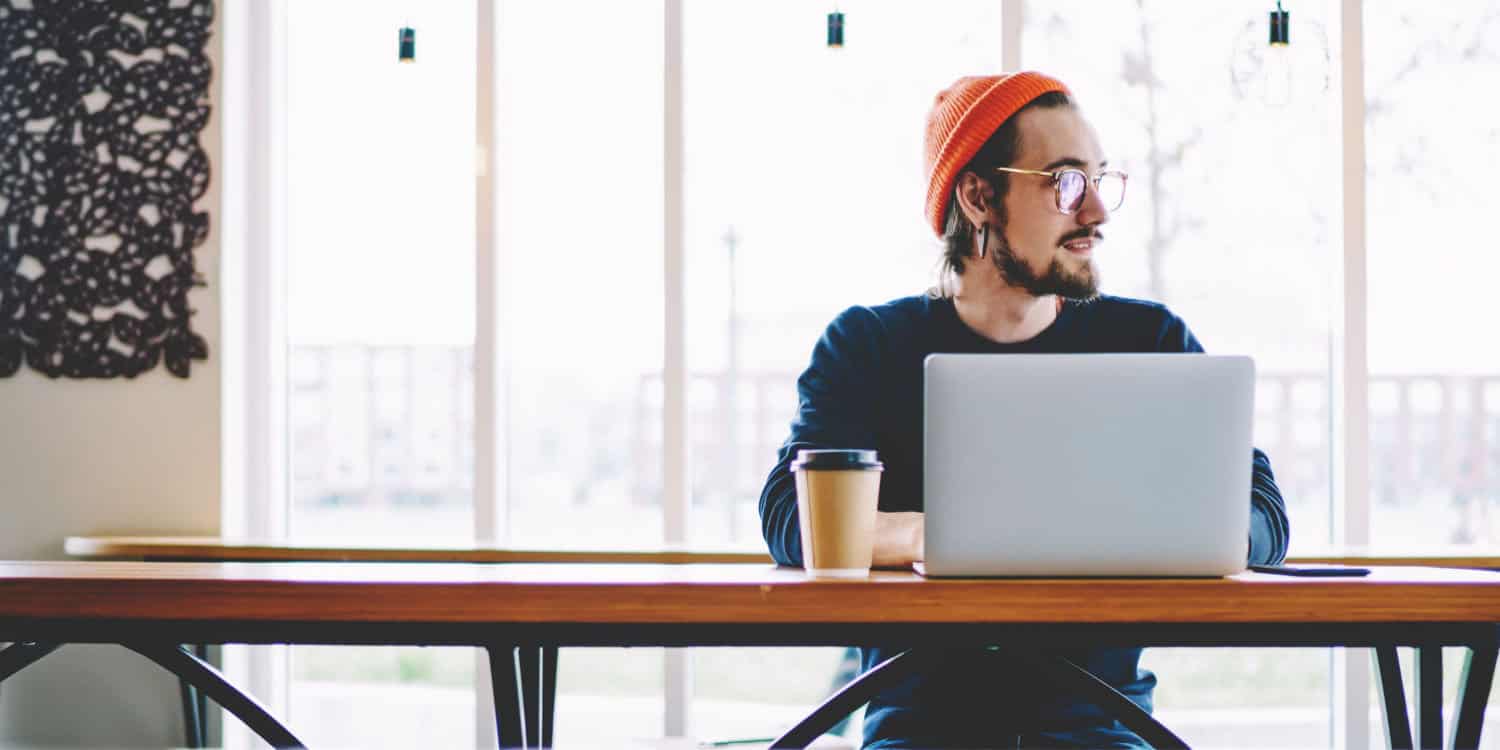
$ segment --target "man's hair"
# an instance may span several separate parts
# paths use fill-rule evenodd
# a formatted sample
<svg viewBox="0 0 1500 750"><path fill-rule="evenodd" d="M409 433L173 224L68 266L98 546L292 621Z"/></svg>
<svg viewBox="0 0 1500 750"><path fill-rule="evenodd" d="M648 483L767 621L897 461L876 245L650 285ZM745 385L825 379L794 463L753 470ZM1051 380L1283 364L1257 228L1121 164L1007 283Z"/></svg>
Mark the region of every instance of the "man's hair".
<svg viewBox="0 0 1500 750"><path fill-rule="evenodd" d="M1074 106L1072 99L1066 93L1051 90L1031 101L1006 120L985 143L976 154L958 173L972 172L992 186L997 210L1001 212L1001 231L1008 220L1004 213L1003 200L1008 189L1009 178L1006 173L993 171L995 167L1004 167L1012 164L1020 147L1020 134L1017 124L1020 114L1033 108L1049 109ZM949 202L945 219L943 237L944 248L939 271L940 283L933 291L944 297L953 296L949 282L964 272L967 257L973 252L976 227L964 216L955 193ZM958 180L950 189L956 191Z"/></svg>

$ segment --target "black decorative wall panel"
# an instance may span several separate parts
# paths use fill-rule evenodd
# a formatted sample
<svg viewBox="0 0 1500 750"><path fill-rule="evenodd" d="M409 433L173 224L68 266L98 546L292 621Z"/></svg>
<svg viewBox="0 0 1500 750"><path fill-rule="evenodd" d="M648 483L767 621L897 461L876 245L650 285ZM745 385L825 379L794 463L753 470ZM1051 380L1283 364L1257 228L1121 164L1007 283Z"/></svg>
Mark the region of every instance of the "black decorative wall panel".
<svg viewBox="0 0 1500 750"><path fill-rule="evenodd" d="M209 215L193 208L210 184L209 160L198 139L210 115L211 65L206 53L215 8L210 0L0 0L0 378L15 374L23 363L51 377L95 378L132 377L164 361L170 373L187 378L192 359L207 359L207 343L192 331L188 291L204 284L195 267L194 251L208 236Z"/></svg>

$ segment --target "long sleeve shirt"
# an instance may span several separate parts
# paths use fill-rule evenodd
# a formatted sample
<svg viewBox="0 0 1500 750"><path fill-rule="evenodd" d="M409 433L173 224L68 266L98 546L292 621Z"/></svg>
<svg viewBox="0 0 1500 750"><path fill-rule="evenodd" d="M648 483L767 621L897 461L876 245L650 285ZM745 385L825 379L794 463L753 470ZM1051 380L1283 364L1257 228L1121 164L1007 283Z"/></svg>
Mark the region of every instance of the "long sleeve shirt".
<svg viewBox="0 0 1500 750"><path fill-rule="evenodd" d="M783 566L803 564L794 478L788 465L805 448L875 448L885 465L878 505L883 512L923 511L922 423L923 361L931 353L1082 353L1137 352L1200 353L1204 350L1183 321L1161 304L1108 296L1084 303L1067 301L1051 326L1030 340L1002 345L978 335L959 319L952 300L918 295L871 307L855 306L838 315L815 345L809 365L798 379L799 409L777 463L768 476L759 504L763 533L773 558ZM975 658L936 674L921 675L877 697L865 712L865 741L869 747L994 746L1001 736L1035 731L1040 741L1081 741L1096 745L1133 736L1107 721L1097 708L1051 692L1047 684L1013 667L1000 648L976 652ZM1248 562L1277 565L1285 558L1290 525L1266 454L1252 448L1252 481L1247 493L1250 525ZM1139 668L1140 648L1113 648L1064 653L1149 711L1155 676ZM900 648L866 647L861 655L865 670L896 653ZM992 686L976 692L974 684Z"/></svg>

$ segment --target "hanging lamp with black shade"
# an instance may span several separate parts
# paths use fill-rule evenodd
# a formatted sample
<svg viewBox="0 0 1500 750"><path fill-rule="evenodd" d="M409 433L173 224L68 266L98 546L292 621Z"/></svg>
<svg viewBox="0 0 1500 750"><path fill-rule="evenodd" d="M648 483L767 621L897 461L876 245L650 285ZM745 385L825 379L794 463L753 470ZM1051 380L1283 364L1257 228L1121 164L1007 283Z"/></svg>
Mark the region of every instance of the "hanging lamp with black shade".
<svg viewBox="0 0 1500 750"><path fill-rule="evenodd" d="M827 14L827 46L830 48L842 48L844 44L844 14L837 10Z"/></svg>
<svg viewBox="0 0 1500 750"><path fill-rule="evenodd" d="M1283 8L1283 0L1278 0L1266 16L1255 15L1248 19L1234 39L1229 68L1233 92L1237 98L1276 108L1283 108L1295 102L1306 102L1328 91L1331 67L1328 35L1316 16L1303 13L1299 22L1299 40L1296 46L1290 45L1290 12Z"/></svg>
<svg viewBox="0 0 1500 750"><path fill-rule="evenodd" d="M1282 9L1281 1L1278 0L1276 10L1270 11L1269 42L1271 46L1289 46L1289 12Z"/></svg>

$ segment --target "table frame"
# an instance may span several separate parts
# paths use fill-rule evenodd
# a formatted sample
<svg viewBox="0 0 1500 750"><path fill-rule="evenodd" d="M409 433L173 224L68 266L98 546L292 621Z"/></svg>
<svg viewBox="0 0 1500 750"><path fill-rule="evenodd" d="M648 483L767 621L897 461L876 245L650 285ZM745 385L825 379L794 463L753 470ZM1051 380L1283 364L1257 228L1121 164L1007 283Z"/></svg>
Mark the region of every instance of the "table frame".
<svg viewBox="0 0 1500 750"><path fill-rule="evenodd" d="M199 688L275 747L301 747L295 735L250 696L241 693L210 665L175 644L186 642L327 645L444 645L483 648L489 650L501 747L550 747L557 647L694 646L842 646L852 644L940 642L945 647L906 652L908 659L890 662L856 680L779 739L773 747L798 747L816 737L893 681L955 650L1002 642L1022 653L1035 649L1120 646L1370 647L1375 648L1391 748L1414 748L1394 649L1414 645L1431 653L1444 646L1465 647L1467 654L1457 713L1446 745L1456 748L1477 748L1500 641L1496 625L1477 623L1143 623L1139 624L843 623L744 624L730 623L369 623L209 621L2 618L0 638L17 642L0 654L0 681L66 643L113 643L134 650ZM1429 700L1419 703L1418 739L1422 747L1441 746L1441 705ZM1066 662L1038 663L1050 680L1068 682ZM1432 694L1431 672L1418 670L1418 697ZM508 687L522 685L536 685L536 700ZM1151 733L1154 720L1131 727ZM1128 726L1137 718L1121 714Z"/></svg>
<svg viewBox="0 0 1500 750"><path fill-rule="evenodd" d="M528 550L475 547L410 548L272 543L227 540L211 537L69 537L64 546L71 555L86 557L126 557L165 561L300 561L329 560L384 562L622 562L682 564L769 561L765 553L682 549L642 550ZM1416 649L1414 730L1407 711L1396 646L1371 642L1371 655L1380 695L1388 746L1395 748L1443 746L1441 646L1406 642ZM511 681L499 679L501 672L514 672L520 683L514 692L521 716L506 720L500 717L502 696L497 695L497 722L513 727L529 713L533 719L522 735L526 741L551 743L556 684L557 645L491 645L490 652L492 684L509 686ZM1413 550L1395 554L1380 554L1362 547L1315 552L1289 558L1289 563L1361 565L1416 565L1436 567L1500 569L1500 552L1477 550ZM1450 739L1457 744L1472 735L1476 745L1483 706L1488 689L1477 697L1473 690L1462 692ZM1495 659L1482 643L1466 652L1461 685L1492 681ZM201 717L206 709L201 696L185 681L183 695L188 747L202 747ZM524 708L525 696L534 694L535 712ZM829 701L858 699L858 693L840 698L842 691Z"/></svg>

